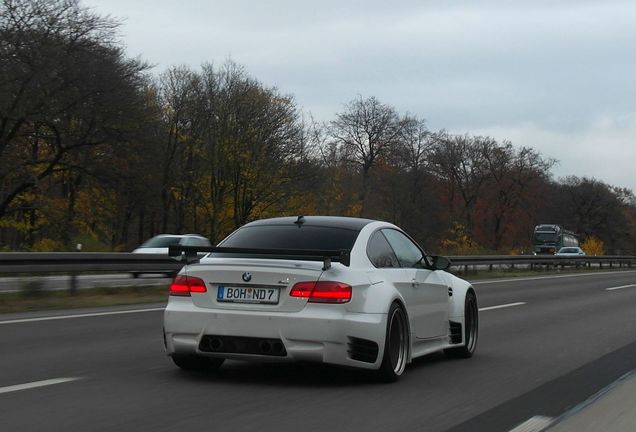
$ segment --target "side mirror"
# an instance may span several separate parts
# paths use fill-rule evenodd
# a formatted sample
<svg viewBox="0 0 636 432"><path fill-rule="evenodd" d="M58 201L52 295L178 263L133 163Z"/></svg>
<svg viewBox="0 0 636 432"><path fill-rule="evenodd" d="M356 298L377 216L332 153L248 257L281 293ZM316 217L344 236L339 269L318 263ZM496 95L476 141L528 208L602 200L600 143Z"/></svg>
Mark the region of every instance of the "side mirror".
<svg viewBox="0 0 636 432"><path fill-rule="evenodd" d="M451 266L451 262L448 258L441 256L432 256L433 268L436 270L446 270Z"/></svg>

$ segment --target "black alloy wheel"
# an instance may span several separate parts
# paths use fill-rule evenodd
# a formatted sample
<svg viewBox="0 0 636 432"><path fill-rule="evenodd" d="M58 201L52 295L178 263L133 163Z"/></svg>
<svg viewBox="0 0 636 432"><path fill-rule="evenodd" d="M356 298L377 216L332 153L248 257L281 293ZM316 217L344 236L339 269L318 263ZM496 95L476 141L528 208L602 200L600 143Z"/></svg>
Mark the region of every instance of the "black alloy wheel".
<svg viewBox="0 0 636 432"><path fill-rule="evenodd" d="M386 382L395 382L403 373L407 364L409 341L407 320L406 315L401 307L397 303L393 303L388 314L385 344L382 363L378 372L379 377Z"/></svg>

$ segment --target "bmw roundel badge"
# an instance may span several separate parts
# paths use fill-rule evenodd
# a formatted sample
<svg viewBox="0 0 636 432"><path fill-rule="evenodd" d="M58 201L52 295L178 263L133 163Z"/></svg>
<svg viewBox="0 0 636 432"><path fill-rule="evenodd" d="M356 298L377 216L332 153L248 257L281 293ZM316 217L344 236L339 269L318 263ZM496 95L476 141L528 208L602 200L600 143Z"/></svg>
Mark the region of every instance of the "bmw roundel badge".
<svg viewBox="0 0 636 432"><path fill-rule="evenodd" d="M252 275L248 272L244 272L242 276L243 281L248 282L252 279Z"/></svg>

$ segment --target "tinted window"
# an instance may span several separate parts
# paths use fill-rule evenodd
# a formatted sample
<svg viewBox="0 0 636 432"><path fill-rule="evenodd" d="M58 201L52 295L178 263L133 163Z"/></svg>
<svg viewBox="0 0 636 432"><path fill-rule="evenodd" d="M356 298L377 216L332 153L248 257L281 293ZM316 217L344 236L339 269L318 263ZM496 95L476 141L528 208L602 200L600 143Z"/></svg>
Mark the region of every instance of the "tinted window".
<svg viewBox="0 0 636 432"><path fill-rule="evenodd" d="M535 238L537 241L544 242L552 242L556 241L556 234L554 233L541 233L541 232L535 234Z"/></svg>
<svg viewBox="0 0 636 432"><path fill-rule="evenodd" d="M380 268L400 267L397 258L383 234L379 230L370 237L367 247L367 255L374 266Z"/></svg>
<svg viewBox="0 0 636 432"><path fill-rule="evenodd" d="M390 229L382 230L382 231L396 255L401 267L416 267L420 268L425 266L422 260L422 253L415 243L402 233L396 230Z"/></svg>
<svg viewBox="0 0 636 432"><path fill-rule="evenodd" d="M189 236L184 238L181 243L186 246L209 246L211 245L208 239L200 237Z"/></svg>
<svg viewBox="0 0 636 432"><path fill-rule="evenodd" d="M218 246L226 247L268 249L295 249L318 250L350 250L353 246L358 235L359 231L341 228L331 227L284 225L258 225L243 227L236 231Z"/></svg>

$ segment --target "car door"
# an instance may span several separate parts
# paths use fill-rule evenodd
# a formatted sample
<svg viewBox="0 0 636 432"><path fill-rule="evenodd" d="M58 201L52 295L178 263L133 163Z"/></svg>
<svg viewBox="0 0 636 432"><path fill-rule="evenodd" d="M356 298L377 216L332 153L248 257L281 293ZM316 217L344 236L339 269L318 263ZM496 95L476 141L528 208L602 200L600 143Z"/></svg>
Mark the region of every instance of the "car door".
<svg viewBox="0 0 636 432"><path fill-rule="evenodd" d="M413 331L418 339L427 339L440 337L448 334L448 287L439 271L430 269L423 252L410 238L400 231L393 229L383 229L382 233L395 253L400 265L400 269L395 269L396 274L393 281L405 300Z"/></svg>

